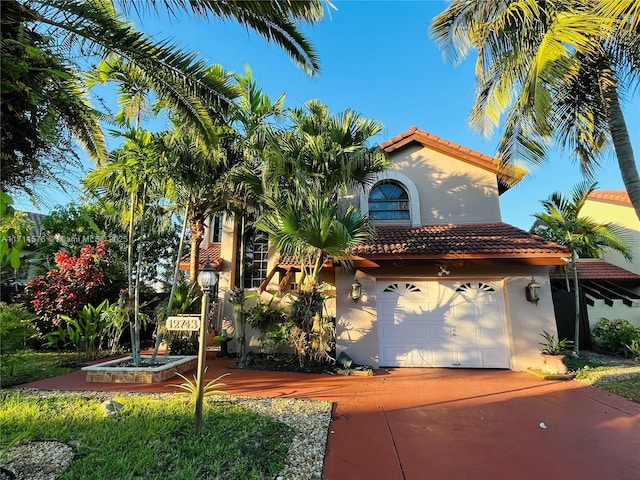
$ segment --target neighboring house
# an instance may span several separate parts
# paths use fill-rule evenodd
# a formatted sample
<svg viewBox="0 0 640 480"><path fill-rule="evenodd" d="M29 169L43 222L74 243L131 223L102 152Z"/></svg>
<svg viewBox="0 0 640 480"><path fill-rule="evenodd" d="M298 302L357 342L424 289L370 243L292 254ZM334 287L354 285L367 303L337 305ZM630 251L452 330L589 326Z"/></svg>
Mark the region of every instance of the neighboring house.
<svg viewBox="0 0 640 480"><path fill-rule="evenodd" d="M578 263L579 280L587 302L587 312L590 326L593 327L600 318L622 318L628 320L637 327L640 327L640 222L632 206L627 192L623 190L598 190L591 193L580 214L600 223L614 222L623 227L623 234L633 256L632 262L627 261L620 253L606 249L602 252L601 259L581 259ZM557 274L552 274L553 283L561 289L565 289L563 278Z"/></svg>
<svg viewBox="0 0 640 480"><path fill-rule="evenodd" d="M640 329L640 275L600 259L579 259L578 264L578 276L581 290L583 294L589 326L592 330L594 326L601 318L615 319L620 318L628 320ZM568 294L573 283L570 265L564 273L555 269L551 273L552 289L554 293L559 330L567 332L566 336L573 332L573 320L575 313L573 294Z"/></svg>
<svg viewBox="0 0 640 480"><path fill-rule="evenodd" d="M620 253L609 250L603 252L602 259L607 262L640 275L640 221L637 216L626 191L622 190L599 190L592 192L581 211L581 215L588 217L600 223L614 222L623 227L626 241L634 258L630 264Z"/></svg>
<svg viewBox="0 0 640 480"><path fill-rule="evenodd" d="M390 170L379 175L368 189L352 192L343 200L355 203L375 221L377 236L352 251L354 270L346 270L336 264L323 269L323 281L330 286L326 293L334 297L328 304L336 320L336 351L348 354L356 363L380 367L430 367L527 369L542 366L539 351L540 333L544 330L556 333L548 266L562 265L569 253L565 248L501 221L499 196L520 180L518 172L498 168L493 158L413 128L382 144L392 163ZM299 285L300 271L295 262L282 263L263 239L257 238L252 250L255 279L262 276L264 293L284 295ZM217 243L212 232L203 250L211 253L220 266L221 295L235 282L236 238L232 220L220 222L222 233ZM540 286L538 303L526 301L525 290L533 278ZM350 298L354 279L361 285L361 296L356 300Z"/></svg>

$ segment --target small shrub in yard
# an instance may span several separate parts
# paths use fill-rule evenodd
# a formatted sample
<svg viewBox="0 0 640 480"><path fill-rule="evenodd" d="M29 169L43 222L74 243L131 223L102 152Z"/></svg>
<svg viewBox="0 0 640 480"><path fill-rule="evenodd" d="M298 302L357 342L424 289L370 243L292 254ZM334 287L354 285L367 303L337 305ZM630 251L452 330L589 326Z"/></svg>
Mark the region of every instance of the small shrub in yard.
<svg viewBox="0 0 640 480"><path fill-rule="evenodd" d="M55 255L56 268L51 270L45 275L35 277L32 281L28 282L25 290L30 299L31 306L37 315L36 326L42 334L53 332L60 323L60 314L72 315L90 302L97 302L102 300L109 281L105 273L105 268L108 263L108 248L105 242L99 242L95 248L90 245L86 245L82 247L78 256L71 256L62 250Z"/></svg>
<svg viewBox="0 0 640 480"><path fill-rule="evenodd" d="M13 375L14 366L19 359L19 352L26 350L29 338L37 332L32 325L35 316L24 309L22 305L16 304L9 305L0 303L0 351L3 367L8 367L7 375Z"/></svg>
<svg viewBox="0 0 640 480"><path fill-rule="evenodd" d="M632 344L625 344L626 352L627 355L633 358L640 358L640 339L635 339L630 343Z"/></svg>
<svg viewBox="0 0 640 480"><path fill-rule="evenodd" d="M598 348L608 352L627 356L629 352L625 345L632 345L634 341L640 340L640 329L635 328L628 320L622 319L617 319L611 320L602 317L596 324L592 332L595 338L595 342Z"/></svg>

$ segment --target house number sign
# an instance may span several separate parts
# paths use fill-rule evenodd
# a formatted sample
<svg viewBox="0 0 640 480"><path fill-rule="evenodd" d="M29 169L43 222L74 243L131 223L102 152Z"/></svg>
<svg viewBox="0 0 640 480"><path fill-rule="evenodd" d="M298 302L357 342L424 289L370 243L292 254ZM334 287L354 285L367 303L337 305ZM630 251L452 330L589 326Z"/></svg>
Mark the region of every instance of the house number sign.
<svg viewBox="0 0 640 480"><path fill-rule="evenodd" d="M200 315L189 316L191 315L185 315L183 316L168 316L166 323L166 329L170 331L196 331L200 329Z"/></svg>

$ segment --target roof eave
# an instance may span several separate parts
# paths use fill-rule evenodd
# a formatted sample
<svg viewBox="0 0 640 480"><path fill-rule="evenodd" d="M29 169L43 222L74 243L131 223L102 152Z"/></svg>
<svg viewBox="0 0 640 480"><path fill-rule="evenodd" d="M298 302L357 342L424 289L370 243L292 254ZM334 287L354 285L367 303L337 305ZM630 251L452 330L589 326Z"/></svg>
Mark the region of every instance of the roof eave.
<svg viewBox="0 0 640 480"><path fill-rule="evenodd" d="M380 266L380 262L399 261L416 261L420 260L438 262L454 262L458 261L467 262L484 262L534 265L545 266L566 265L564 258L566 258L566 253L551 253L547 254L528 255L516 254L499 254L495 255L479 254L389 254L359 255L355 263L356 266Z"/></svg>
<svg viewBox="0 0 640 480"><path fill-rule="evenodd" d="M500 195L521 181L526 172L516 167L512 167L513 173L507 171L503 168L497 165L494 158L489 156L458 145L412 127L410 130L388 141L381 144L380 147L387 153L393 152L411 144L415 143L461 160L476 166L495 173L498 179Z"/></svg>

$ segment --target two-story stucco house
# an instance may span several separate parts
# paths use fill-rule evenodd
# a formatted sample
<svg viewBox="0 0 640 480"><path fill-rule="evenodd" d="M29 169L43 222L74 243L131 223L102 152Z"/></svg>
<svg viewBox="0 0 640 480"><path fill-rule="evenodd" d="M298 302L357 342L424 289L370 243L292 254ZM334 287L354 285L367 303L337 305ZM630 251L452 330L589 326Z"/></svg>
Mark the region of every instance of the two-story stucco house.
<svg viewBox="0 0 640 480"><path fill-rule="evenodd" d="M542 365L539 351L540 333L544 330L555 333L556 329L548 272L551 265L561 265L569 254L566 249L501 221L499 196L519 180L507 171L499 169L492 158L413 128L381 144L393 165L365 190L352 192L343 200L356 203L376 224L377 235L352 251L354 269L347 271L336 264L325 269L323 280L332 287L327 292L333 296L330 306L336 319L336 353L345 352L357 363L380 367L504 368L520 371ZM254 247L255 274L264 275L262 288L267 292L284 293L296 280L296 265L278 264L278 256L258 241ZM221 259L221 293L234 283L235 245L231 222L220 224L222 243L206 246ZM540 286L539 302L527 301L524 290L533 279ZM360 286L360 296L354 300L352 293L353 284Z"/></svg>

